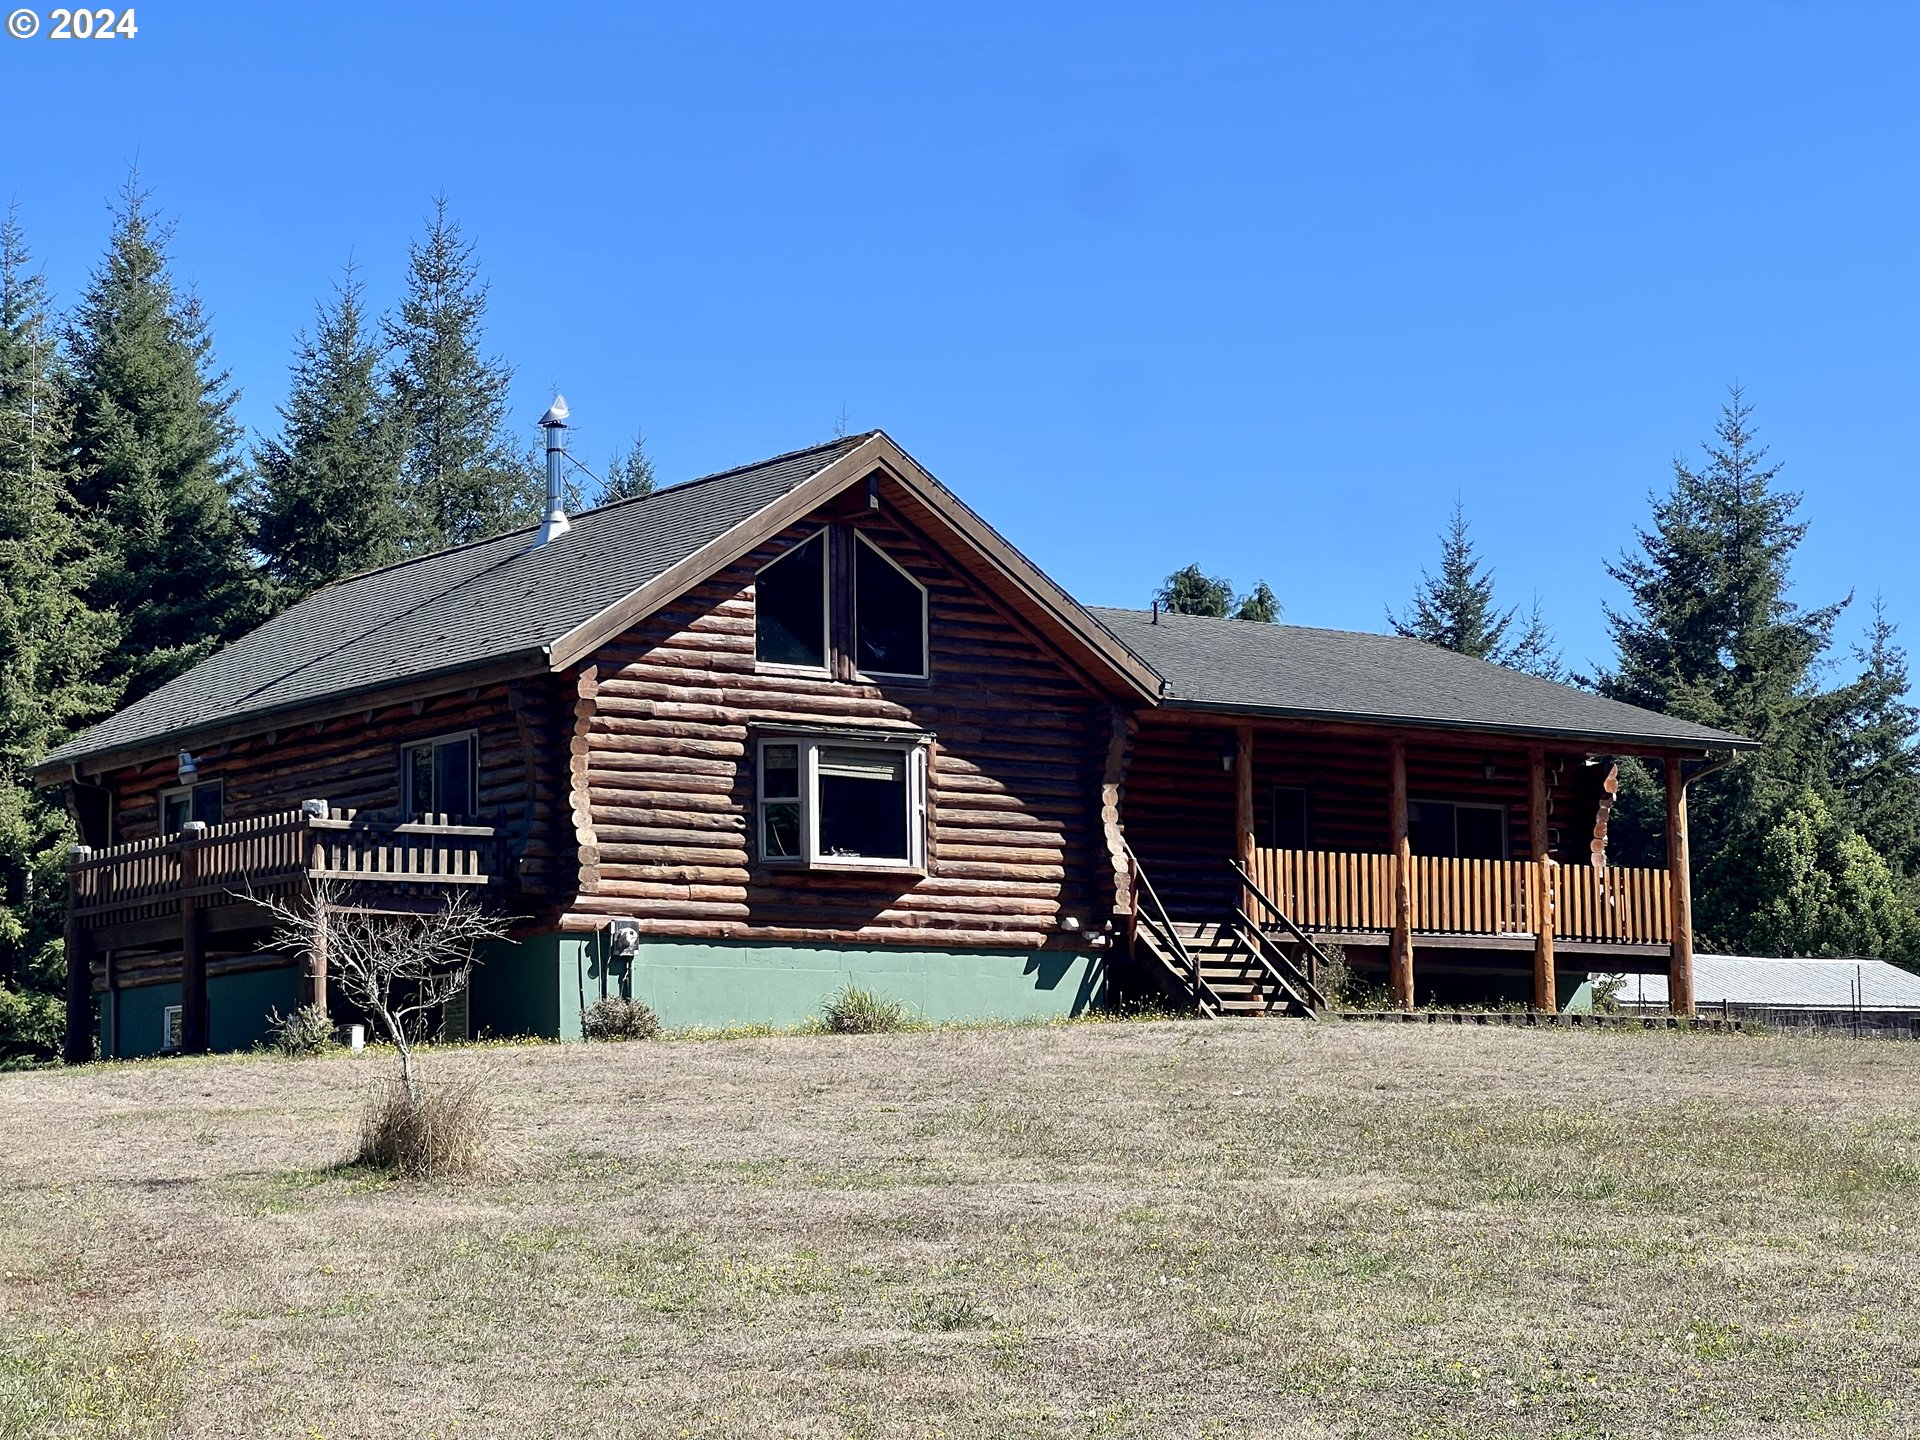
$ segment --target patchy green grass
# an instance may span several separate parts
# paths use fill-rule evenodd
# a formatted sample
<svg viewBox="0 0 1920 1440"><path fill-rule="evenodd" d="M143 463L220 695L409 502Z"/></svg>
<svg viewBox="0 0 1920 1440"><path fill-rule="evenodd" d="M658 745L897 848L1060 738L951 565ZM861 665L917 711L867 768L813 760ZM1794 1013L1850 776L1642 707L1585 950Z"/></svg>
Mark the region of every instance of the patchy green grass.
<svg viewBox="0 0 1920 1440"><path fill-rule="evenodd" d="M426 1062L441 1080L481 1079L496 1113L497 1168L482 1181L418 1185L344 1165L380 1055L246 1063L185 1060L0 1076L0 1436L792 1436L1837 1437L1909 1434L1920 1393L1920 1070L1907 1046L1697 1034L1238 1023L1117 1024L437 1051Z"/></svg>

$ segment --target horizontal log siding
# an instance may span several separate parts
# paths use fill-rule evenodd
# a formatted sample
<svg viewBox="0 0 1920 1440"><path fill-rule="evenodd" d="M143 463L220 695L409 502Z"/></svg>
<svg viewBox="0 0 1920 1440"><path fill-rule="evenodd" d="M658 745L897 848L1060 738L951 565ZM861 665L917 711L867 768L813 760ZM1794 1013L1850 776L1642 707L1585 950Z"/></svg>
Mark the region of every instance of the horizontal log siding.
<svg viewBox="0 0 1920 1440"><path fill-rule="evenodd" d="M648 619L591 657L598 671L587 775L598 860L596 886L580 895L568 923L581 927L614 916L633 917L650 936L1029 948L1076 942L1055 928L1064 914L1099 924L1099 786L1111 721L1108 710L1050 651L966 584L960 573L886 518L862 514L857 524L929 590L931 677L927 682L852 682L760 670L754 658L754 571L826 521L811 517ZM753 852L754 775L748 745L752 725L782 723L927 730L938 736L929 764L929 850L926 876L806 873L758 864Z"/></svg>
<svg viewBox="0 0 1920 1440"><path fill-rule="evenodd" d="M517 717L505 685L488 686L469 699L465 691L427 701L417 714L413 703L376 709L370 721L364 712L326 722L263 733L197 753L201 780L223 783L223 820L233 821L297 809L304 798L324 798L334 806L397 818L400 809L401 749L410 742L473 728L479 734L479 821L498 826L506 846L507 875L519 874L524 888L541 896L551 892L556 874L572 879L571 851L560 853L553 826L556 805L564 812L564 787L557 795L547 780L528 804L529 759L537 770L553 766L544 757L563 753L552 681L519 681ZM178 785L176 764L166 761L109 773L103 780L114 793L113 840L117 845L157 834L159 793Z"/></svg>
<svg viewBox="0 0 1920 1440"><path fill-rule="evenodd" d="M1234 853L1235 776L1221 768L1222 750L1233 743L1231 727L1182 723L1180 717L1148 713L1141 717L1127 782L1124 824L1129 841L1170 909L1213 909L1230 903L1235 893L1224 862ZM1302 788L1307 794L1307 847L1317 851L1383 854L1388 850L1388 731L1372 736L1322 735L1287 729L1261 729L1255 726L1255 833L1258 846L1273 845L1271 793L1276 785ZM1406 747L1410 798L1506 805L1510 860L1528 859L1528 749L1513 742L1492 740L1483 745L1425 744L1411 739ZM1548 754L1550 821L1557 860L1586 862L1594 818L1594 791L1585 777L1584 754ZM1488 759L1496 766L1493 780L1484 775Z"/></svg>

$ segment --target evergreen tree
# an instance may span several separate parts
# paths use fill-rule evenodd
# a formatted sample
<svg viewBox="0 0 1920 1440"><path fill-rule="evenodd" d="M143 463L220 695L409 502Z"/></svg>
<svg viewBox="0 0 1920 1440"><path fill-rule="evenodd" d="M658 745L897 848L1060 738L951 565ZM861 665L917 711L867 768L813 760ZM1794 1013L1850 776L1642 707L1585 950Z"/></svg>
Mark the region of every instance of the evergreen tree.
<svg viewBox="0 0 1920 1440"><path fill-rule="evenodd" d="M1598 678L1598 689L1618 699L1761 740L1766 748L1690 788L1696 928L1706 946L1731 949L1768 944L1759 917L1774 913L1781 873L1759 865L1762 845L1799 801L1810 776L1824 784L1824 728L1834 706L1816 685L1816 669L1842 604L1803 609L1790 597L1790 562L1806 528L1796 517L1800 496L1777 486L1779 466L1770 466L1751 429L1752 408L1735 388L1698 469L1677 458L1670 492L1653 498L1653 523L1638 533L1639 546L1607 568L1627 590L1627 606L1606 611L1616 651L1616 667ZM1658 782L1638 765L1625 767L1612 832L1624 860L1648 860L1664 855L1663 807ZM1832 842L1816 853L1839 854Z"/></svg>
<svg viewBox="0 0 1920 1440"><path fill-rule="evenodd" d="M1823 728L1830 747L1829 771L1843 803L1843 815L1873 849L1910 881L1920 876L1920 709L1909 701L1909 664L1882 598L1875 597L1864 642L1853 653L1861 669L1859 678L1837 695L1836 714Z"/></svg>
<svg viewBox="0 0 1920 1440"><path fill-rule="evenodd" d="M1232 583L1227 577L1208 576L1197 562L1168 576L1153 598L1169 613L1189 614L1217 618L1233 618L1271 623L1280 619L1281 607L1276 595L1266 581L1259 581L1254 590L1243 596L1236 596Z"/></svg>
<svg viewBox="0 0 1920 1440"><path fill-rule="evenodd" d="M393 420L404 444L403 485L410 524L409 547L420 553L489 536L539 517L544 501L544 474L529 452L517 452L504 430L512 371L503 361L483 354L483 323L488 295L470 245L448 215L446 198L438 196L425 238L410 245L408 287L397 318L386 321L386 336L395 356L387 376Z"/></svg>
<svg viewBox="0 0 1920 1440"><path fill-rule="evenodd" d="M149 692L261 618L263 595L234 502L236 425L230 414L237 395L213 365L211 341L198 301L175 290L164 251L169 232L154 223L136 174L124 188L106 257L97 268L67 333L70 477L73 493L98 533L99 563L87 598L121 615L126 632L109 669L128 682L128 700Z"/></svg>
<svg viewBox="0 0 1920 1440"><path fill-rule="evenodd" d="M73 836L57 792L36 790L29 769L48 749L113 707L116 688L95 678L119 633L114 618L89 607L83 595L93 567L62 476L66 429L59 365L43 280L34 270L16 215L10 211L0 229L0 1055L55 1053L63 1031L61 934L64 891L64 853Z"/></svg>
<svg viewBox="0 0 1920 1440"><path fill-rule="evenodd" d="M1750 926L1751 944L1766 953L1817 956L1853 956L1881 958L1912 965L1920 961L1920 922L1910 892L1884 857L1835 813L1814 787L1803 787L1761 835L1756 863L1759 904Z"/></svg>
<svg viewBox="0 0 1920 1440"><path fill-rule="evenodd" d="M1438 575L1424 570L1410 606L1398 616L1388 609L1388 622L1399 635L1547 678L1559 678L1563 667L1537 598L1525 626L1515 635L1518 607L1497 608L1493 571L1483 571L1470 535L1463 504L1455 500L1447 530L1441 537L1441 563Z"/></svg>
<svg viewBox="0 0 1920 1440"><path fill-rule="evenodd" d="M594 501L595 505L605 505L616 501L637 498L652 494L656 486L655 468L646 451L644 436L637 435L630 447L615 456L609 464Z"/></svg>
<svg viewBox="0 0 1920 1440"><path fill-rule="evenodd" d="M313 335L300 335L289 398L280 409L284 432L255 451L255 478L247 504L267 573L276 585L276 600L284 605L345 576L380 567L398 556L406 528L400 484L400 449L378 385L382 351L362 305L362 289L350 265L331 302L319 307Z"/></svg>

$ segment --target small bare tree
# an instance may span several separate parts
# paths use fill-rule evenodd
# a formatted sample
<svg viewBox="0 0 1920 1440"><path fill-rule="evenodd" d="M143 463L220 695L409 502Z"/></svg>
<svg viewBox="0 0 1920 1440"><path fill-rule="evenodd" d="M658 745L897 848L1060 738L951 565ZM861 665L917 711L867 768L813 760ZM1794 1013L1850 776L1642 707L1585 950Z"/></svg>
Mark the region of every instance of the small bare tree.
<svg viewBox="0 0 1920 1440"><path fill-rule="evenodd" d="M322 956L347 998L375 1019L394 1045L400 1059L402 1084L410 1103L420 1099L413 1056L420 1019L462 993L469 984L479 943L506 936L504 924L485 913L465 892L449 898L439 909L417 913L371 912L343 904L334 888L323 882L314 887L303 905L270 899L265 902L277 921L275 946L305 957Z"/></svg>

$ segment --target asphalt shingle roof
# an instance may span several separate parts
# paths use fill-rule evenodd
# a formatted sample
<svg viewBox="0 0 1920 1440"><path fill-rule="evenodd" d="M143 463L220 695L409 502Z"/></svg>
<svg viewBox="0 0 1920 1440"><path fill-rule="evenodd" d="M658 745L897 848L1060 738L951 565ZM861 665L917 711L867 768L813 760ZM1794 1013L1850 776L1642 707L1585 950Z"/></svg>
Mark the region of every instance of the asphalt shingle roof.
<svg viewBox="0 0 1920 1440"><path fill-rule="evenodd" d="M1723 748L1752 743L1735 736L1402 637L1163 613L1095 607L1090 612L1167 681L1167 701L1206 707L1592 739Z"/></svg>
<svg viewBox="0 0 1920 1440"><path fill-rule="evenodd" d="M274 711L344 693L367 691L426 675L538 651L773 503L867 438L857 435L695 480L579 515L566 534L530 551L531 527L345 580L314 593L182 675L51 752L42 764L64 763L108 750L155 741L239 716Z"/></svg>
<svg viewBox="0 0 1920 1440"><path fill-rule="evenodd" d="M1789 959L1695 954L1693 964L1696 1005L1729 1004L1832 1010L1852 1010L1857 986L1862 1010L1920 1011L1920 976L1882 960L1858 958ZM1668 1002L1666 975L1627 975L1620 999L1627 1004L1663 1007Z"/></svg>

